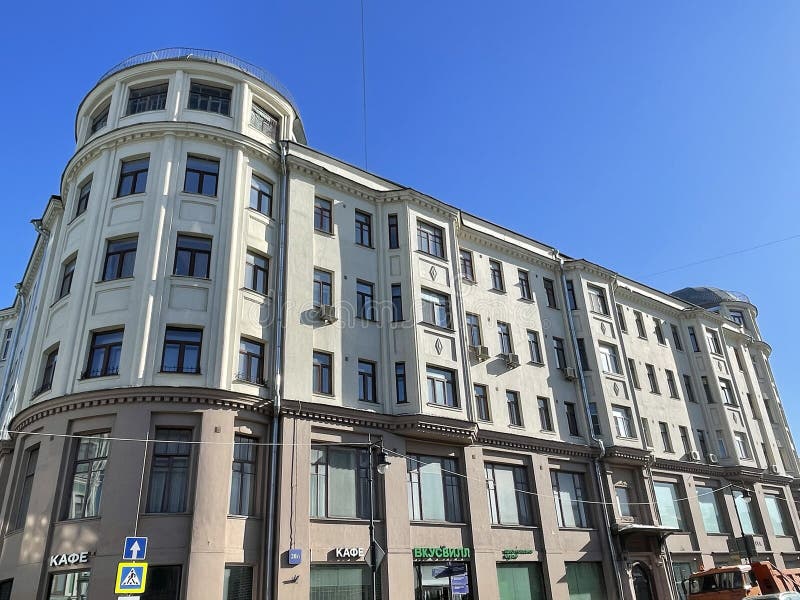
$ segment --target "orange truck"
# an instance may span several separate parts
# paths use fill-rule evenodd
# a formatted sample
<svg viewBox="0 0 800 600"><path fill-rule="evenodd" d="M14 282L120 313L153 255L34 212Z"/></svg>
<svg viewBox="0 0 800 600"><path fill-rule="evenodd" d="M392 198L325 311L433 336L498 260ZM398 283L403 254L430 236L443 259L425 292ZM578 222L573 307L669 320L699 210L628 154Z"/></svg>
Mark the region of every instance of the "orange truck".
<svg viewBox="0 0 800 600"><path fill-rule="evenodd" d="M779 570L769 562L755 562L751 564L733 565L699 571L691 575L689 579L683 582L687 600L741 600L751 596L789 591L800 591L800 569Z"/></svg>

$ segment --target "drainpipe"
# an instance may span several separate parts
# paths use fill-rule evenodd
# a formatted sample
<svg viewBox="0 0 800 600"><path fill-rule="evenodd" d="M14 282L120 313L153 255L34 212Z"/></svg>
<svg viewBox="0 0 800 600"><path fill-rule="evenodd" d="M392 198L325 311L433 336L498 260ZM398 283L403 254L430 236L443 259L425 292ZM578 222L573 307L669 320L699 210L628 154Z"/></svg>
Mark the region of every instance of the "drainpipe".
<svg viewBox="0 0 800 600"><path fill-rule="evenodd" d="M553 250L554 257L558 262L558 269L567 322L571 343L574 363L578 377L581 396L584 406L590 436L600 451L599 456L593 458L594 469L601 501L603 502L602 513L606 541L609 548L618 596L619 600L624 598L622 582L618 567L618 557L611 534L611 525L607 508L609 502L606 495L604 481L601 469L601 462L605 454L605 447L602 439L596 436L592 426L591 415L589 408L589 396L578 352L577 336L573 316L567 300L568 296L566 276L564 270L564 260L557 250Z"/></svg>
<svg viewBox="0 0 800 600"><path fill-rule="evenodd" d="M281 179L279 193L280 212L279 235L277 250L278 275L276 284L273 339L274 345L272 375L271 380L273 384L273 417L270 429L271 437L270 457L268 473L267 493L268 501L266 520L267 525L264 558L264 600L270 600L276 596L275 591L277 571L276 567L278 556L276 539L279 516L276 511L278 488L278 468L281 449L279 445L281 438L281 418L282 378L284 358L285 315L286 309L285 295L286 279L286 234L288 214L288 168L287 164L288 142L284 140L279 143L280 151Z"/></svg>

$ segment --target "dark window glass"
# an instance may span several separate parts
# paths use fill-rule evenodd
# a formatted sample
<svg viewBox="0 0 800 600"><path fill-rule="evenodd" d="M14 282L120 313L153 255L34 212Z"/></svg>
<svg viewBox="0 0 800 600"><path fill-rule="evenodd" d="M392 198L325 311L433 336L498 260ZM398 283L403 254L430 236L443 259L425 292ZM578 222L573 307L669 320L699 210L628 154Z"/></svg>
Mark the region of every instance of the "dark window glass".
<svg viewBox="0 0 800 600"><path fill-rule="evenodd" d="M264 344L244 338L240 338L239 362L237 378L244 381L259 384L263 384L264 360Z"/></svg>
<svg viewBox="0 0 800 600"><path fill-rule="evenodd" d="M580 432L577 419L577 415L575 405L576 404L567 402L564 403L568 428L568 430L571 436L580 436Z"/></svg>
<svg viewBox="0 0 800 600"><path fill-rule="evenodd" d="M7 328L4 332L2 344L2 351L0 354L0 360L5 360L8 356L10 348L13 331L12 328Z"/></svg>
<svg viewBox="0 0 800 600"><path fill-rule="evenodd" d="M555 364L556 368L561 370L565 369L567 365L566 360L564 341L562 338L552 337L555 359Z"/></svg>
<svg viewBox="0 0 800 600"><path fill-rule="evenodd" d="M517 426L522 426L523 424L520 402L519 393L515 391L507 391L506 394L509 419L510 425Z"/></svg>
<svg viewBox="0 0 800 600"><path fill-rule="evenodd" d="M665 338L663 333L662 326L660 319L654 317L654 332L656 336L658 343L663 345L666 344Z"/></svg>
<svg viewBox="0 0 800 600"><path fill-rule="evenodd" d="M694 352L700 352L699 345L694 327L689 326L688 329L690 340L691 345Z"/></svg>
<svg viewBox="0 0 800 600"><path fill-rule="evenodd" d="M646 330L645 330L642 313L638 311L634 311L634 316L637 332L638 337L645 339L647 338Z"/></svg>
<svg viewBox="0 0 800 600"><path fill-rule="evenodd" d="M314 226L316 230L328 233L332 233L332 203L328 200L320 198L315 198L314 219Z"/></svg>
<svg viewBox="0 0 800 600"><path fill-rule="evenodd" d="M451 328L450 299L448 295L435 292L431 290L421 289L422 303L422 321L425 323L445 328Z"/></svg>
<svg viewBox="0 0 800 600"><path fill-rule="evenodd" d="M71 483L66 514L66 519L76 519L99 516L102 491L109 450L108 432L95 434L77 440Z"/></svg>
<svg viewBox="0 0 800 600"><path fill-rule="evenodd" d="M497 322L500 347L501 353L508 354L513 353L513 346L510 328L510 324L499 321Z"/></svg>
<svg viewBox="0 0 800 600"><path fill-rule="evenodd" d="M531 300L532 296L528 271L518 269L518 276L520 289L521 299Z"/></svg>
<svg viewBox="0 0 800 600"><path fill-rule="evenodd" d="M491 522L495 524L512 525L533 525L531 499L529 482L526 468L519 466L492 464L487 463L485 467Z"/></svg>
<svg viewBox="0 0 800 600"><path fill-rule="evenodd" d="M641 389L640 381L639 380L635 362L633 358L628 358L628 364L631 375L632 383L633 381L633 386L637 389Z"/></svg>
<svg viewBox="0 0 800 600"><path fill-rule="evenodd" d="M687 400L691 402L696 402L696 398L694 394L691 378L689 375L683 374L684 386Z"/></svg>
<svg viewBox="0 0 800 600"><path fill-rule="evenodd" d="M357 280L357 316L362 319L369 320L375 320L374 293L374 288L373 284L365 281Z"/></svg>
<svg viewBox="0 0 800 600"><path fill-rule="evenodd" d="M36 393L37 395L51 389L58 357L58 346L47 354L43 371L41 384Z"/></svg>
<svg viewBox="0 0 800 600"><path fill-rule="evenodd" d="M684 451L688 455L691 451L691 443L689 437L688 429L684 426L679 426L680 437Z"/></svg>
<svg viewBox="0 0 800 600"><path fill-rule="evenodd" d="M659 394L660 390L657 379L654 366L650 364L646 364L645 366L650 389L650 393Z"/></svg>
<svg viewBox="0 0 800 600"><path fill-rule="evenodd" d="M140 600L179 600L180 596L181 578L181 565L164 566L160 565L155 567L151 565L148 570L147 583L146 591L140 595Z"/></svg>
<svg viewBox="0 0 800 600"><path fill-rule="evenodd" d="M487 386L474 383L474 393L477 416L478 421L490 421L490 415Z"/></svg>
<svg viewBox="0 0 800 600"><path fill-rule="evenodd" d="M228 116L230 112L231 89L223 88L193 82L190 87L188 107L190 109L216 113Z"/></svg>
<svg viewBox="0 0 800 600"><path fill-rule="evenodd" d="M701 453L704 457L708 454L707 444L705 434L703 430L697 428L696 432L697 432L699 446Z"/></svg>
<svg viewBox="0 0 800 600"><path fill-rule="evenodd" d="M622 305L618 304L617 303L616 307L620 330L623 332L627 333L627 325L624 313L624 309Z"/></svg>
<svg viewBox="0 0 800 600"><path fill-rule="evenodd" d="M248 251L246 255L245 276L245 288L267 295L268 289L269 259L257 253Z"/></svg>
<svg viewBox="0 0 800 600"><path fill-rule="evenodd" d="M168 84L165 83L132 89L129 92L126 111L125 115L130 115L145 112L165 109L168 90Z"/></svg>
<svg viewBox="0 0 800 600"><path fill-rule="evenodd" d="M496 291L505 291L503 274L502 270L502 266L500 262L495 260L489 260L492 289Z"/></svg>
<svg viewBox="0 0 800 600"><path fill-rule="evenodd" d="M117 197L121 197L145 192L149 166L149 157L137 159L122 162L117 192Z"/></svg>
<svg viewBox="0 0 800 600"><path fill-rule="evenodd" d="M547 431L553 431L553 424L550 409L550 403L548 398L538 397L537 401L540 423L542 430Z"/></svg>
<svg viewBox="0 0 800 600"><path fill-rule="evenodd" d="M418 248L421 251L441 258L445 257L443 233L442 228L420 221L417 222Z"/></svg>
<svg viewBox="0 0 800 600"><path fill-rule="evenodd" d="M25 469L22 476L19 494L19 498L13 524L13 529L18 530L24 528L26 522L38 458L39 446L37 445L26 450Z"/></svg>
<svg viewBox="0 0 800 600"><path fill-rule="evenodd" d="M577 338L577 344L578 352L581 368L584 371L589 371L590 369L587 352L586 353L585 340L582 338Z"/></svg>
<svg viewBox="0 0 800 600"><path fill-rule="evenodd" d="M407 458L407 485L409 498L410 518L415 521L435 521L462 522L461 479L459 475L458 464L455 459L429 456L411 455Z"/></svg>
<svg viewBox="0 0 800 600"><path fill-rule="evenodd" d="M670 327L675 347L676 350L683 351L682 341L681 340L678 327L671 323Z"/></svg>
<svg viewBox="0 0 800 600"><path fill-rule="evenodd" d="M528 329L527 334L532 363L543 364L540 341L538 332Z"/></svg>
<svg viewBox="0 0 800 600"><path fill-rule="evenodd" d="M586 497L586 491L583 474L570 472L552 470L551 475L552 489L555 500L558 525L562 528L585 528L590 526L584 501Z"/></svg>
<svg viewBox="0 0 800 600"><path fill-rule="evenodd" d="M606 298L605 291L601 288L590 285L587 288L591 311L607 315L609 314L608 305Z"/></svg>
<svg viewBox="0 0 800 600"><path fill-rule="evenodd" d="M313 393L332 395L332 354L321 352L313 352Z"/></svg>
<svg viewBox="0 0 800 600"><path fill-rule="evenodd" d="M594 402L589 402L589 411L592 431L593 435L598 436L602 435L602 428L600 424L600 420L597 408L597 404Z"/></svg>
<svg viewBox="0 0 800 600"><path fill-rule="evenodd" d="M374 362L363 360L358 360L358 399L361 401L375 403L377 402L376 381L376 366Z"/></svg>
<svg viewBox="0 0 800 600"><path fill-rule="evenodd" d="M367 247L372 247L372 238L371 234L372 226L372 215L358 210L355 213L355 243Z"/></svg>
<svg viewBox="0 0 800 600"><path fill-rule="evenodd" d="M364 448L352 448L324 446L312 446L310 460L310 516L320 518L328 517L335 518L367 518L369 514L369 459L368 450Z"/></svg>
<svg viewBox="0 0 800 600"><path fill-rule="evenodd" d="M58 296L59 299L64 297L70 293L73 279L74 271L76 264L76 258L73 258L64 264L61 283Z"/></svg>
<svg viewBox="0 0 800 600"><path fill-rule="evenodd" d="M391 288L393 321L397 322L404 320L403 314L402 291L401 284L392 284Z"/></svg>
<svg viewBox="0 0 800 600"><path fill-rule="evenodd" d="M234 438L231 491L230 496L229 513L235 515L255 515L255 508L256 476L258 448L256 444L257 440L248 436L236 434Z"/></svg>
<svg viewBox="0 0 800 600"><path fill-rule="evenodd" d="M198 194L213 197L217 195L217 190L219 170L219 161L202 158L190 155L187 158L184 187L184 192Z"/></svg>
<svg viewBox="0 0 800 600"><path fill-rule="evenodd" d="M479 315L468 313L466 315L466 322L468 342L470 346L477 347L482 346L482 338L480 326L480 319Z"/></svg>
<svg viewBox="0 0 800 600"><path fill-rule="evenodd" d="M85 212L88 206L92 184L92 180L91 178L81 186L78 193L78 199L76 205L75 217L80 215Z"/></svg>
<svg viewBox="0 0 800 600"><path fill-rule="evenodd" d="M399 248L399 231L398 218L397 214L389 214L388 219L389 249L395 249Z"/></svg>
<svg viewBox="0 0 800 600"><path fill-rule="evenodd" d="M209 238L186 235L177 235L176 252L174 268L174 274L180 276L187 276L201 278L208 278L212 244L212 240Z"/></svg>
<svg viewBox="0 0 800 600"><path fill-rule="evenodd" d="M577 310L577 302L575 292L574 282L571 280L566 280L567 299L569 310Z"/></svg>
<svg viewBox="0 0 800 600"><path fill-rule="evenodd" d="M428 366L427 371L428 402L432 404L451 407L458 407L458 402L455 380L455 372L451 370Z"/></svg>
<svg viewBox="0 0 800 600"><path fill-rule="evenodd" d="M668 427L667 423L663 422L659 422L659 428L661 436L662 441L662 445L665 452L670 453L674 452Z"/></svg>
<svg viewBox="0 0 800 600"><path fill-rule="evenodd" d="M195 374L200 373L200 358L202 342L202 330L171 327L166 327L161 371L169 373L182 373Z"/></svg>
<svg viewBox="0 0 800 600"><path fill-rule="evenodd" d="M266 135L277 140L278 132L279 120L264 109L255 103L252 102L250 118L250 126L260 131Z"/></svg>
<svg viewBox="0 0 800 600"><path fill-rule="evenodd" d="M187 503L191 449L192 431L187 429L157 428L155 437L156 441L153 445L153 452L148 489L147 512L154 513L178 513L185 512L187 508ZM149 580L148 589L153 584Z"/></svg>
<svg viewBox="0 0 800 600"><path fill-rule="evenodd" d="M107 246L102 279L104 281L130 277L133 277L138 242L138 238L124 238L126 239L109 240Z"/></svg>
<svg viewBox="0 0 800 600"><path fill-rule="evenodd" d="M224 575L223 594L223 600L252 600L253 596L253 568L250 566L226 566Z"/></svg>
<svg viewBox="0 0 800 600"><path fill-rule="evenodd" d="M550 279L543 278L543 283L545 291L547 302L548 307L552 308L556 308L558 307L556 299L554 281Z"/></svg>
<svg viewBox="0 0 800 600"><path fill-rule="evenodd" d="M332 305L332 274L326 271L315 269L314 273L313 290L313 298L315 306L328 306Z"/></svg>
<svg viewBox="0 0 800 600"><path fill-rule="evenodd" d="M701 376L701 381L705 396L708 403L715 403L715 402L709 383L707 376Z"/></svg>
<svg viewBox="0 0 800 600"><path fill-rule="evenodd" d="M671 370L665 370L666 377L668 385L669 393L672 398L678 398L679 396L677 386L675 379L674 374Z"/></svg>
<svg viewBox="0 0 800 600"><path fill-rule="evenodd" d="M93 333L88 360L87 369L84 374L84 378L97 377L111 375L117 375L119 372L119 368L124 329L110 331L98 332Z"/></svg>
<svg viewBox="0 0 800 600"><path fill-rule="evenodd" d="M475 281L472 254L470 251L461 249L459 253L460 260L461 274L462 278L471 282Z"/></svg>
<svg viewBox="0 0 800 600"><path fill-rule="evenodd" d="M250 197L250 208L270 216L272 211L273 184L257 176L253 175L251 178Z"/></svg>
<svg viewBox="0 0 800 600"><path fill-rule="evenodd" d="M107 105L99 111L93 118L91 123L90 130L91 134L95 133L106 126L108 121L109 109L109 105Z"/></svg>
<svg viewBox="0 0 800 600"><path fill-rule="evenodd" d="M395 382L397 403L408 403L407 395L406 378L405 362L397 362L395 365Z"/></svg>
<svg viewBox="0 0 800 600"><path fill-rule="evenodd" d="M87 596L91 572L88 570L84 571L76 571L57 573L50 574L50 593L47 600L86 600Z"/></svg>

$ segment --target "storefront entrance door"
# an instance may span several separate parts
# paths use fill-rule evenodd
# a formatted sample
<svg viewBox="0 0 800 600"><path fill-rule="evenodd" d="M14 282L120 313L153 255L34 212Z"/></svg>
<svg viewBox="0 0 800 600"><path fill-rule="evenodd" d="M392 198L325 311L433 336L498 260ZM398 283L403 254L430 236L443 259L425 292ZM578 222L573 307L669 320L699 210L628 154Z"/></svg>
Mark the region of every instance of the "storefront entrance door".
<svg viewBox="0 0 800 600"><path fill-rule="evenodd" d="M632 577L635 596L636 600L655 600L652 590L649 573L646 567L639 563L634 566L632 570Z"/></svg>
<svg viewBox="0 0 800 600"><path fill-rule="evenodd" d="M466 594L455 593L451 585L458 578L466 577L466 581L470 583L469 570L469 564L462 562L453 562L449 563L415 563L415 569L416 589L415 600L472 600L473 597L468 588Z"/></svg>

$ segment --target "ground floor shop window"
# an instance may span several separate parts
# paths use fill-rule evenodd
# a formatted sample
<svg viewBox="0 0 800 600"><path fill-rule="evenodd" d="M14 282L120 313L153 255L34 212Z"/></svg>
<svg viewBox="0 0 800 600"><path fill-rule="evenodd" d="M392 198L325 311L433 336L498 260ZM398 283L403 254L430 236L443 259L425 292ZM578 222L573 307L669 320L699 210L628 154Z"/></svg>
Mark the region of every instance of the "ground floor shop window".
<svg viewBox="0 0 800 600"><path fill-rule="evenodd" d="M674 579L678 590L678 598L681 600L686 600L686 591L683 584L683 581L688 579L692 572L692 567L690 563L680 562L673 562L672 568L673 568Z"/></svg>
<svg viewBox="0 0 800 600"><path fill-rule="evenodd" d="M253 570L251 566L235 565L230 565L225 567L223 594L223 600L252 600L253 595L252 588Z"/></svg>
<svg viewBox="0 0 800 600"><path fill-rule="evenodd" d="M11 600L11 594L13 583L13 579L5 580L0 583L0 600Z"/></svg>
<svg viewBox="0 0 800 600"><path fill-rule="evenodd" d="M546 600L548 597L545 592L543 581L541 565L537 563L503 563L497 565L497 572L500 600Z"/></svg>
<svg viewBox="0 0 800 600"><path fill-rule="evenodd" d="M312 565L310 572L310 600L371 600L371 571L369 567L358 565ZM377 584L376 597L381 598L380 585L380 577L378 577Z"/></svg>
<svg viewBox="0 0 800 600"><path fill-rule="evenodd" d="M435 563L415 563L415 600L473 600L474 597L471 592L471 581L469 564L463 562Z"/></svg>
<svg viewBox="0 0 800 600"><path fill-rule="evenodd" d="M147 578L146 592L140 595L140 600L179 600L181 584L181 565L159 566L150 566L148 571Z"/></svg>
<svg viewBox="0 0 800 600"><path fill-rule="evenodd" d="M48 600L86 600L87 596L90 576L90 571L84 571L52 574L50 581L50 588Z"/></svg>
<svg viewBox="0 0 800 600"><path fill-rule="evenodd" d="M603 576L601 563L597 562L581 562L579 563L565 563L566 569L566 575L569 593L569 600L605 600L607 596Z"/></svg>

